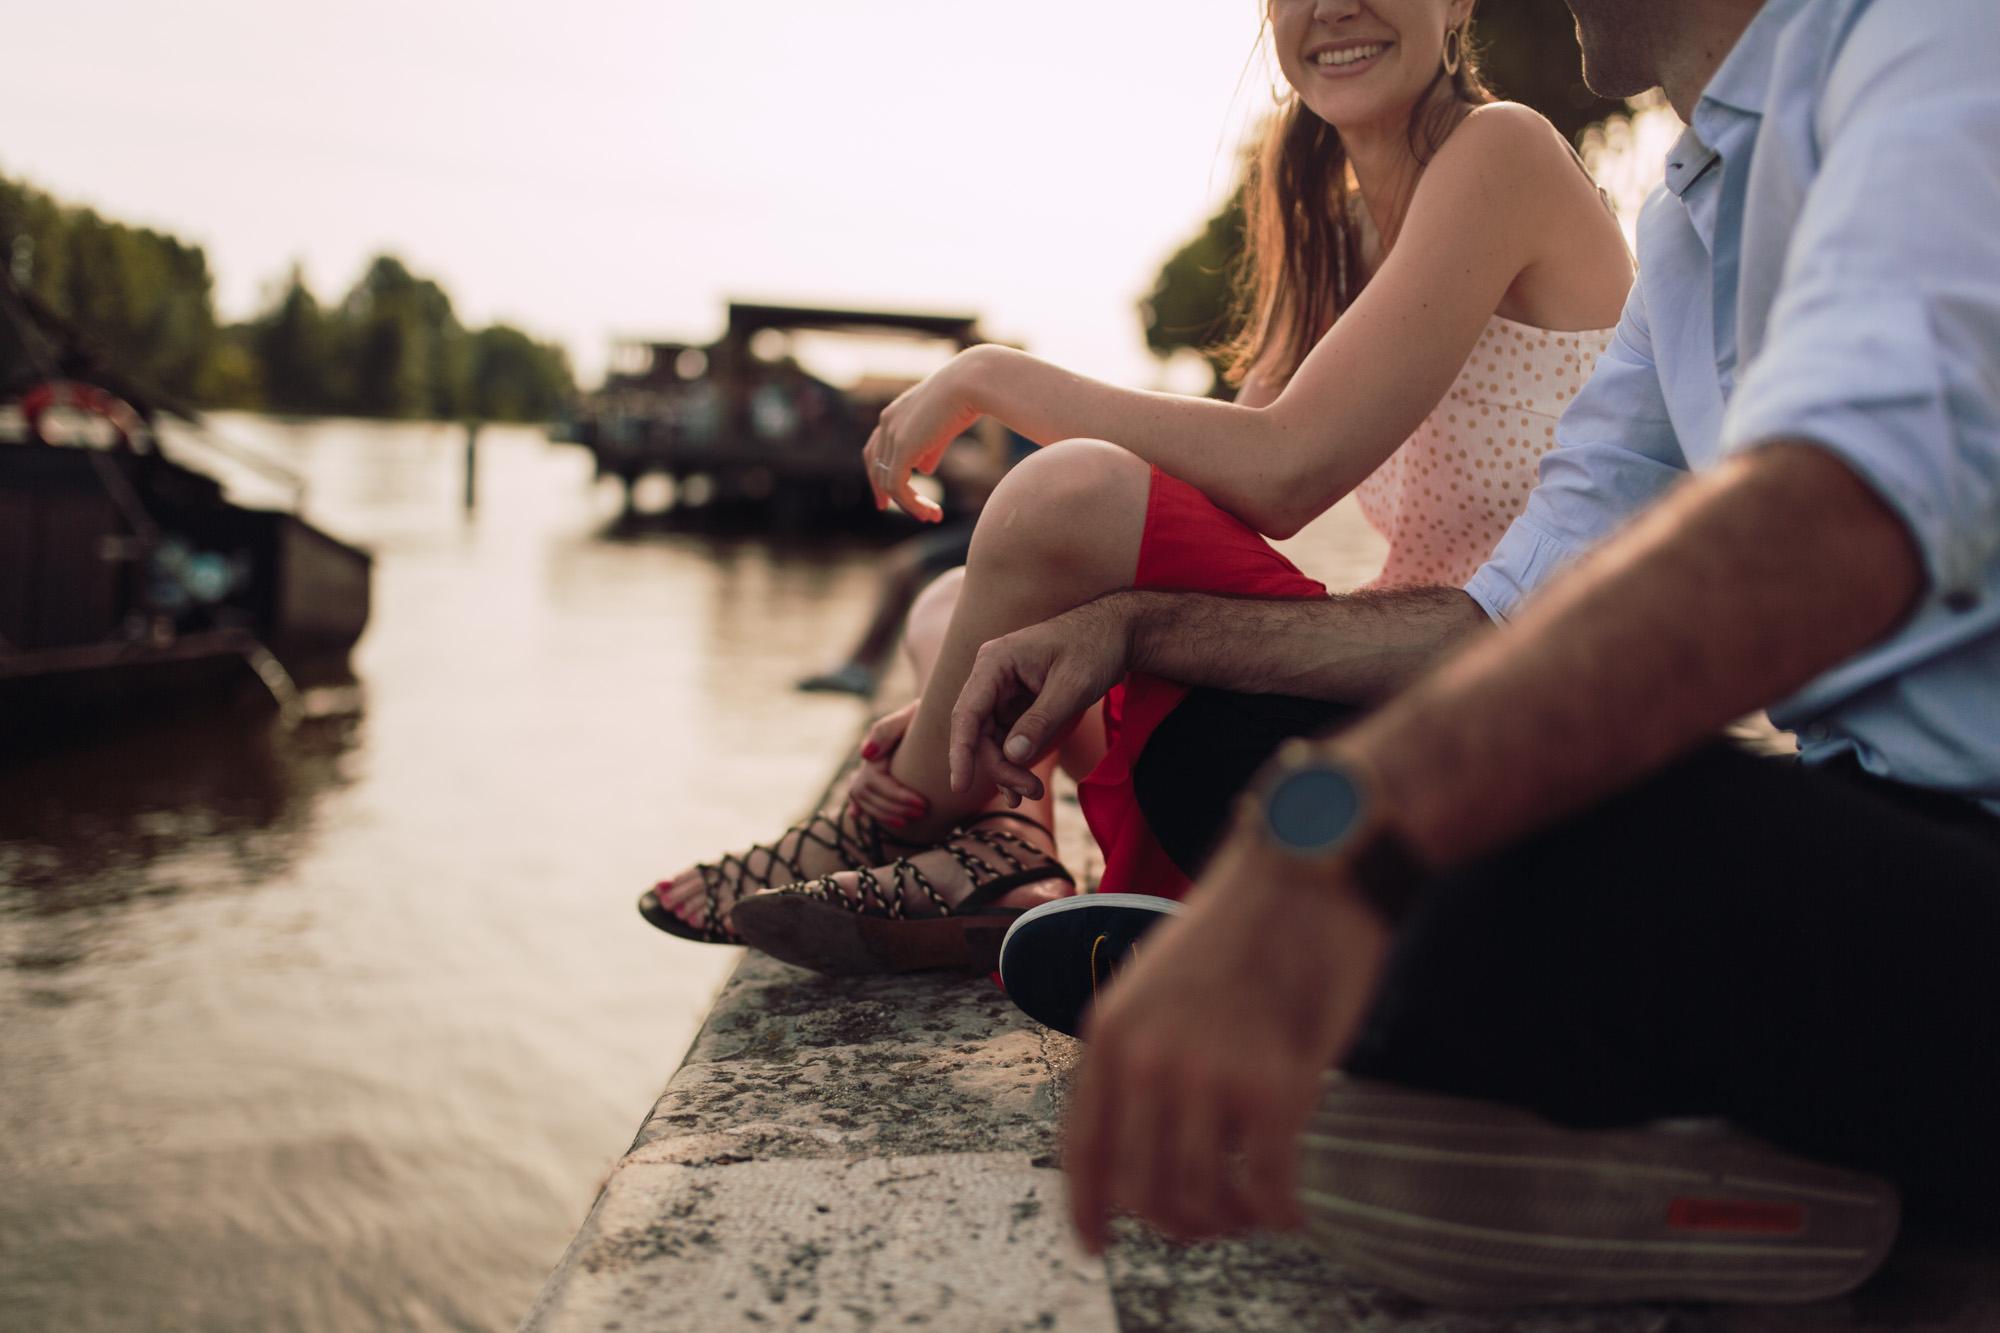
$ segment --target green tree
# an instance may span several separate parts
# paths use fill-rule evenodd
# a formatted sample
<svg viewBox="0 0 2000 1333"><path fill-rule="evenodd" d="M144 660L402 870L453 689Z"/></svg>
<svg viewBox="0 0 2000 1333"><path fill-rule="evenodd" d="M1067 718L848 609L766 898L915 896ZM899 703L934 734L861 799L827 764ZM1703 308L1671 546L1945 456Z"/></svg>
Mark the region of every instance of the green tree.
<svg viewBox="0 0 2000 1333"><path fill-rule="evenodd" d="M1224 360L1212 351L1226 337L1232 275L1243 249L1244 218L1240 188L1196 235L1166 260L1149 294L1140 303L1141 320L1148 348L1162 359L1183 348L1199 351L1208 360L1213 376L1210 393L1222 392Z"/></svg>
<svg viewBox="0 0 2000 1333"><path fill-rule="evenodd" d="M375 258L339 307L341 352L351 375L348 410L367 416L444 418L457 415L462 400L465 369L464 330L455 317L448 297L435 282L415 277L400 260L386 255Z"/></svg>
<svg viewBox="0 0 2000 1333"><path fill-rule="evenodd" d="M271 313L251 324L246 344L255 364L264 405L276 412L304 414L327 410L336 397L333 349L327 320L295 264L287 286Z"/></svg>
<svg viewBox="0 0 2000 1333"><path fill-rule="evenodd" d="M262 363L254 347L252 325L234 325L222 330L197 383L197 401L205 407L262 410L267 406ZM294 410L304 413L320 410L316 407L302 407Z"/></svg>
<svg viewBox="0 0 2000 1333"><path fill-rule="evenodd" d="M217 341L212 279L203 250L168 235L107 220L90 209L64 207L41 191L0 178L0 252L15 280L86 334L100 360L136 382L177 397L192 398ZM30 368L7 367L10 378L21 378Z"/></svg>
<svg viewBox="0 0 2000 1333"><path fill-rule="evenodd" d="M348 413L395 417L529 419L550 417L575 391L566 354L506 324L469 333L442 287L388 254L375 257L337 307L321 305L296 265L262 311L244 324L219 329L214 311L213 282L203 250L168 235L107 220L89 209L66 207L44 193L0 176L0 266L75 329L103 373L195 404L262 408L298 414ZM54 345L28 344L10 321L0 321L0 392L47 372Z"/></svg>
<svg viewBox="0 0 2000 1333"><path fill-rule="evenodd" d="M466 414L487 420L530 420L550 418L574 393L574 380L565 354L558 346L536 343L527 334L506 324L494 324L471 335L471 369Z"/></svg>

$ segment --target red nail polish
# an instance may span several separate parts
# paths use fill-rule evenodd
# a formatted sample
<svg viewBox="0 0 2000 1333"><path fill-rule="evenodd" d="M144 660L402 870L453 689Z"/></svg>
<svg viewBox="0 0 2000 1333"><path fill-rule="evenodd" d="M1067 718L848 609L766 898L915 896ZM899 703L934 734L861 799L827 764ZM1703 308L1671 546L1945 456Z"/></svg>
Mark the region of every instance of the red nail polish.
<svg viewBox="0 0 2000 1333"><path fill-rule="evenodd" d="M874 743L868 742L863 745L860 752L863 759L868 760L875 758L878 752L877 748Z"/></svg>

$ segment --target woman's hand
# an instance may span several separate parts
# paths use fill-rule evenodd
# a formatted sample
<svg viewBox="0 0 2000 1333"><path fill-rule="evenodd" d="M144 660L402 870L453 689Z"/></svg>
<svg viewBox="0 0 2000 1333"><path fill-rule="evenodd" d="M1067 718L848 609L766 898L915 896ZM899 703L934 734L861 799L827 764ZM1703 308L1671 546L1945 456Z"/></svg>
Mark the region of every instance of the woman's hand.
<svg viewBox="0 0 2000 1333"><path fill-rule="evenodd" d="M851 807L890 828L900 828L928 813L928 802L921 794L894 779L890 773L890 760L914 718L918 705L914 701L875 722L866 734L860 752L862 761L851 780L848 796Z"/></svg>
<svg viewBox="0 0 2000 1333"><path fill-rule="evenodd" d="M916 492L911 483L912 472L934 473L949 444L983 415L971 400L969 385L978 363L979 347L959 353L952 361L897 397L884 410L864 449L864 465L879 510L892 500L909 515L925 522L938 522L944 514L939 506Z"/></svg>

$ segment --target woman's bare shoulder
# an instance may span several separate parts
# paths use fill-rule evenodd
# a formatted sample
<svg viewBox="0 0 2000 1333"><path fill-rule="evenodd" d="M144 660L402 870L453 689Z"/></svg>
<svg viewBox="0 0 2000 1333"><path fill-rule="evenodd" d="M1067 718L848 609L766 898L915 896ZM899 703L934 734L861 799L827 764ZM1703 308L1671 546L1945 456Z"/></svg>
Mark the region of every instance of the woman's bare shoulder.
<svg viewBox="0 0 2000 1333"><path fill-rule="evenodd" d="M1518 103L1496 102L1472 108L1442 144L1421 178L1413 208L1422 206L1426 193L1436 206L1449 210L1478 208L1484 226L1517 224L1523 239L1536 238L1534 248L1595 215L1609 216L1593 180L1561 133L1537 111Z"/></svg>
<svg viewBox="0 0 2000 1333"><path fill-rule="evenodd" d="M1499 101L1473 107L1441 145L1431 166L1438 168L1475 170L1482 175L1541 179L1546 174L1560 172L1576 177L1582 170L1572 149L1552 123L1532 108L1519 103Z"/></svg>

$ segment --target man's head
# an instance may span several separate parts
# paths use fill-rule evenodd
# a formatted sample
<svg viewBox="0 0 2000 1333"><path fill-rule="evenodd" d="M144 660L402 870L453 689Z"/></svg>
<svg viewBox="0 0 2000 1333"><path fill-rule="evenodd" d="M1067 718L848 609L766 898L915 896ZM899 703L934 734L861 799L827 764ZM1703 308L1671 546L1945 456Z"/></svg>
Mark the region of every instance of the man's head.
<svg viewBox="0 0 2000 1333"><path fill-rule="evenodd" d="M1704 87L1766 0L1565 0L1575 18L1585 81L1594 92L1607 97L1627 97L1662 86L1684 120Z"/></svg>
<svg viewBox="0 0 2000 1333"><path fill-rule="evenodd" d="M1661 63L1677 20L1678 3L1663 3L1659 0L1565 0L1575 18L1585 82L1592 91L1604 97L1630 97L1659 85L1663 78Z"/></svg>

